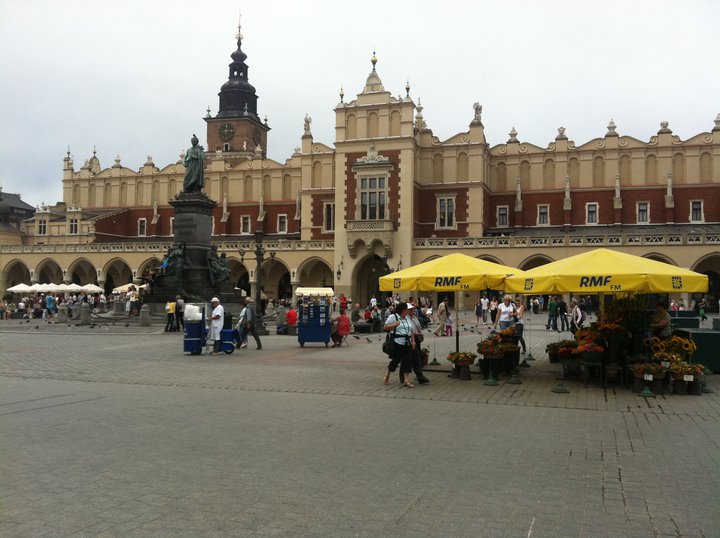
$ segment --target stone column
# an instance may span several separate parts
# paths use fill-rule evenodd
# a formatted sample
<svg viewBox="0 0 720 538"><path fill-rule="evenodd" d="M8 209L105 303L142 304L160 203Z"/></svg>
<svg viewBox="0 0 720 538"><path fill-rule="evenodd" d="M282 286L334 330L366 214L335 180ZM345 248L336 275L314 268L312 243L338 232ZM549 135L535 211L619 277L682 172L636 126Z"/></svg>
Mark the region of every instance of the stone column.
<svg viewBox="0 0 720 538"><path fill-rule="evenodd" d="M63 303L63 304L58 305L58 309L57 322L60 323L67 323L68 321L68 311L67 304Z"/></svg>
<svg viewBox="0 0 720 538"><path fill-rule="evenodd" d="M140 327L151 327L150 314L150 308L148 304L144 304L140 310Z"/></svg>
<svg viewBox="0 0 720 538"><path fill-rule="evenodd" d="M91 316L90 307L88 303L81 303L79 308L80 312L80 320L81 324L91 324Z"/></svg>
<svg viewBox="0 0 720 538"><path fill-rule="evenodd" d="M121 301L118 297L113 303L113 308L112 315L115 316L124 316L125 314L125 303L122 299Z"/></svg>

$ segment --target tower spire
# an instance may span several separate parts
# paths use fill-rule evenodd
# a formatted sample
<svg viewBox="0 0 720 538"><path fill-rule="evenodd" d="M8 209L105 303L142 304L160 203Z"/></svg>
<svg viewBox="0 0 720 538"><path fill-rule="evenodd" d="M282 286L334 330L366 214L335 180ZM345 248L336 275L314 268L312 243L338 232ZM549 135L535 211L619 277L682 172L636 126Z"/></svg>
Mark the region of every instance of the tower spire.
<svg viewBox="0 0 720 538"><path fill-rule="evenodd" d="M241 28L241 22L242 14L240 11L238 14L238 31L236 35L236 38L238 42L238 44L240 44L243 38Z"/></svg>

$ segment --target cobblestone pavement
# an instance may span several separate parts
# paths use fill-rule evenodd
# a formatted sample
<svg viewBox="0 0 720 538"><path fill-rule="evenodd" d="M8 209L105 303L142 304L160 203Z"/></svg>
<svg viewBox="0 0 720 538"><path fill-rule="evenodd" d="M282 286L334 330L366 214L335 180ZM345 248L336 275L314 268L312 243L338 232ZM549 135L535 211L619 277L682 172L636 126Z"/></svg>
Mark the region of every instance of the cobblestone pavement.
<svg viewBox="0 0 720 538"><path fill-rule="evenodd" d="M524 335L536 360L522 374L523 384L486 387L477 374L468 382L448 378L444 358L456 339L427 336L425 344L443 365L427 373L432 383L407 390L397 383L381 384L385 362L378 335L350 337L350 346L332 349L316 343L300 348L293 337L264 336L262 352L251 348L220 356L182 354L182 335L120 324L90 328L0 321L0 535L6 536L552 536L720 536L720 376L707 376L715 394L643 398L622 387L565 382L570 394L551 393L561 368L546 361L545 344L558 338L536 316ZM478 330L465 315L460 349L474 351Z"/></svg>

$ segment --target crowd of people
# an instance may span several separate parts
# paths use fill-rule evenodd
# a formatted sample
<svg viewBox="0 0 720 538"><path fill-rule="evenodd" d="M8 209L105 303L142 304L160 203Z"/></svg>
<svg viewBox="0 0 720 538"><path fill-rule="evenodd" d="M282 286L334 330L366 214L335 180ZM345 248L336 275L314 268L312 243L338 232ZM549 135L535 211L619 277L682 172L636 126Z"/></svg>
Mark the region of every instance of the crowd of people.
<svg viewBox="0 0 720 538"><path fill-rule="evenodd" d="M108 307L108 299L104 293L96 293L92 294L80 292L68 294L62 293L48 293L30 294L21 298L16 302L11 299L0 300L0 319L8 320L12 318L27 319L42 319L51 323L55 321L59 309L63 304L67 309L69 319L79 316L75 308L84 303L89 305L92 312L105 311Z"/></svg>

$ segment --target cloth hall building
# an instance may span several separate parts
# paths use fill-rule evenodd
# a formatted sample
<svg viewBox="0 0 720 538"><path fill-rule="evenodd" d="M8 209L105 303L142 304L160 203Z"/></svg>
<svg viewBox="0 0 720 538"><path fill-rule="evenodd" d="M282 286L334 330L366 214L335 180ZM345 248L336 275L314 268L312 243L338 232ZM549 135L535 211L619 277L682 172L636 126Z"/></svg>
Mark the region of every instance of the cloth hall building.
<svg viewBox="0 0 720 538"><path fill-rule="evenodd" d="M313 138L311 118L306 117L300 144L284 163L265 158L270 127L260 116L257 91L249 82L248 67L239 36L226 81L220 89L218 114L205 116L205 193L219 204L214 213L213 241L228 257L232 280L243 290L255 288L255 260L242 258L239 250L252 251L255 230L263 230L266 250L276 253L262 264L262 283L268 298L289 297L297 286L328 286L364 304L377 291L377 276L456 251L525 270L602 245L709 274L715 303L720 292L720 116L708 119L710 130L681 141L665 121L645 142L622 134L611 120L602 136L576 145L561 128L546 146L523 141L513 128L506 143L488 146L479 103L468 107L468 117L460 120L459 134L441 141L422 118L423 107L409 96L409 87L397 98L383 86L373 54L372 69L355 98L347 101L342 93L335 108L336 140L324 142ZM157 166L151 157L135 171L119 160L104 168L94 153L78 169L68 153L62 169L63 201L39 208L16 227L0 230L0 291L21 282L97 283L107 289L141 279L158 266L173 242L173 209L168 203L183 189L183 161Z"/></svg>

